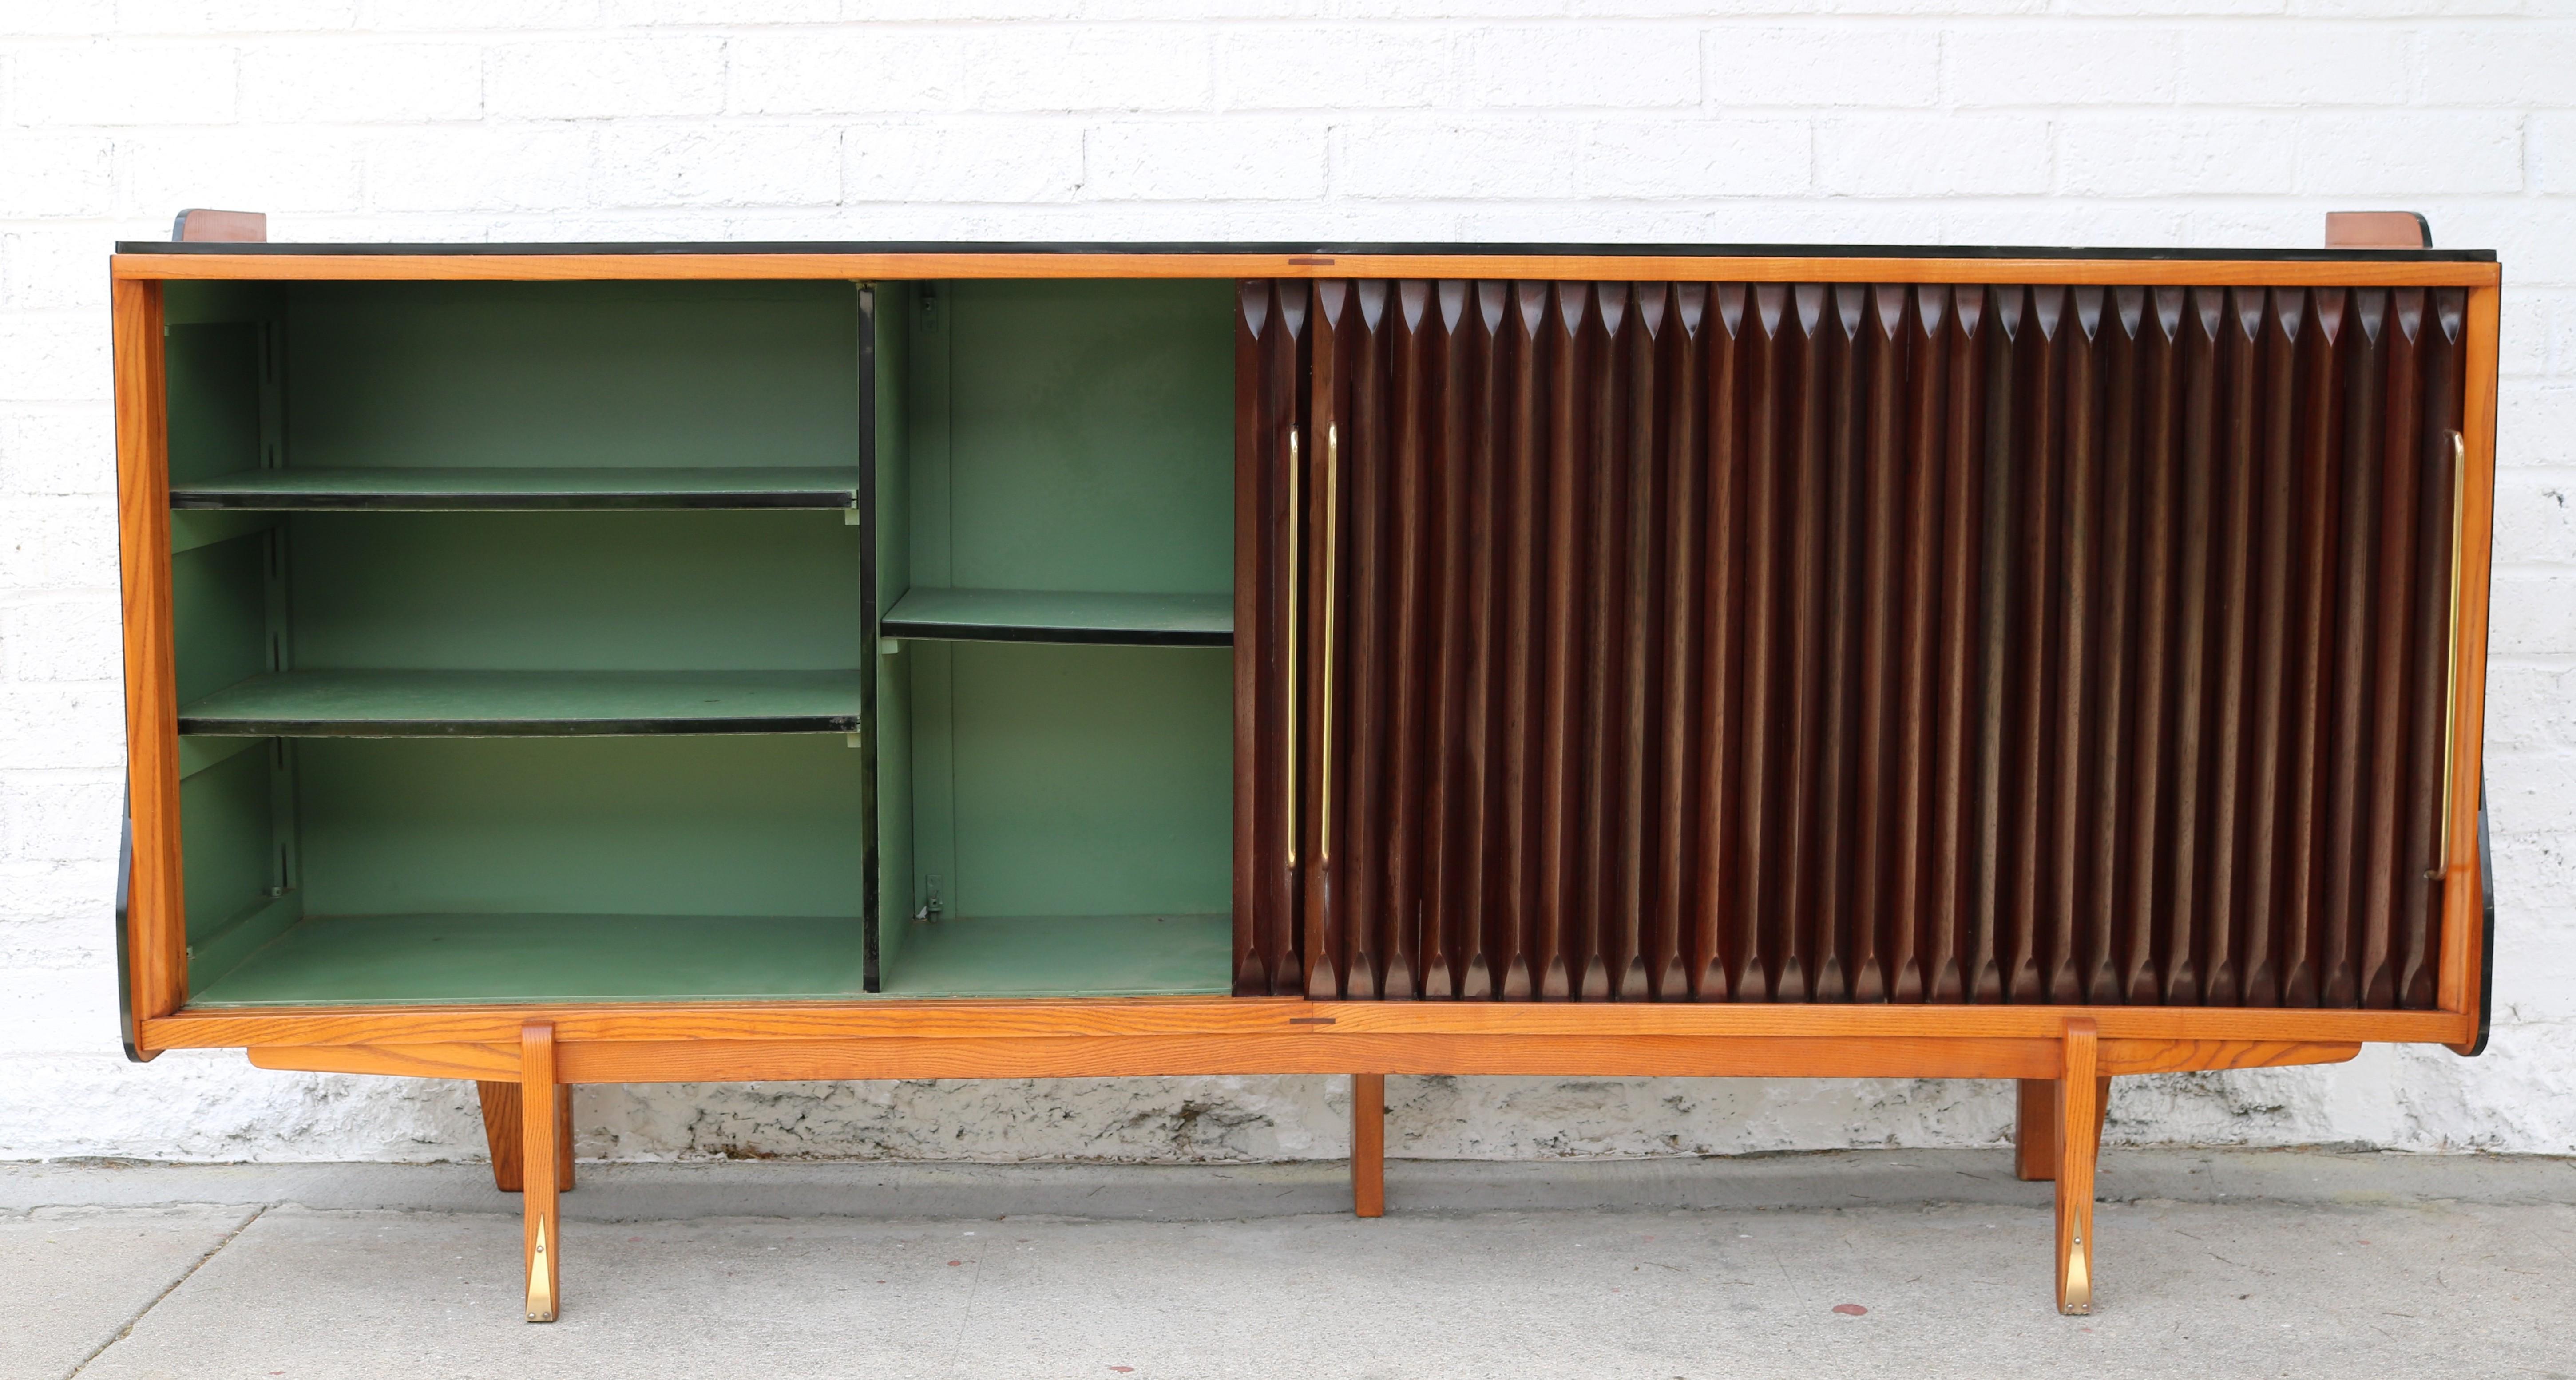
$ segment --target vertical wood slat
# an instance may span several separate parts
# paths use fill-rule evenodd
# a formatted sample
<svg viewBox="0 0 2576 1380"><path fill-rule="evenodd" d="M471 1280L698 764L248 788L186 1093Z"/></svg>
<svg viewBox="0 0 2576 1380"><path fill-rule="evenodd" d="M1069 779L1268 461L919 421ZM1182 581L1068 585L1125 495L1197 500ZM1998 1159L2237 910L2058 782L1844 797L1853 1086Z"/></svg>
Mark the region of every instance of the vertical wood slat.
<svg viewBox="0 0 2576 1380"><path fill-rule="evenodd" d="M1338 428L1339 565L1306 569L1306 776L1334 780L1301 837L1332 833L1341 856L1254 911L1305 909L1304 926L1250 922L1238 966L1310 945L1305 973L1268 989L1361 998L2432 1006L2448 978L2433 937L2443 886L2452 541L2452 435L2467 414L2468 294L2391 290L1321 281L1303 350L1309 429ZM1326 527L1322 456L1309 456L1311 531ZM1238 594L1247 618L1279 617L1279 599ZM1285 762L1284 746L1253 732L1256 763Z"/></svg>
<svg viewBox="0 0 2576 1380"><path fill-rule="evenodd" d="M1236 514L1234 707L1233 896L1235 995L1292 995L1304 992L1302 927L1299 923L1298 804L1307 797L1301 765L1290 757L1297 735L1290 672L1298 651L1289 642L1300 619L1290 616L1310 529L1291 504L1303 501L1304 474L1292 475L1292 433L1299 429L1308 287L1297 281L1246 280L1238 285L1236 356ZM1296 465L1306 466L1303 434L1293 450Z"/></svg>

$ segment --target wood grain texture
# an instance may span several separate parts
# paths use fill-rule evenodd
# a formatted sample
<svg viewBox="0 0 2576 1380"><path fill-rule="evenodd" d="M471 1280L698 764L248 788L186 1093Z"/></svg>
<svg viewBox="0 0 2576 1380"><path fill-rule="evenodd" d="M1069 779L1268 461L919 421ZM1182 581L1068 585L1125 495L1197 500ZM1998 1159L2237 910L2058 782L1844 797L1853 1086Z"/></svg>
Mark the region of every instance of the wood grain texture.
<svg viewBox="0 0 2576 1380"><path fill-rule="evenodd" d="M521 1158L524 1264L527 1322L556 1322L560 1296L560 1174L566 1150L563 1125L556 1115L539 1114L538 1109L557 1109L561 1095L554 1028L546 1022L531 1022L522 1028L520 1082L523 1143Z"/></svg>
<svg viewBox="0 0 2576 1380"><path fill-rule="evenodd" d="M477 1080L476 1086L495 1186L499 1191L513 1193L524 1191L523 1161L524 1141L522 1092L518 1082L513 1079L506 1081Z"/></svg>
<svg viewBox="0 0 2576 1380"><path fill-rule="evenodd" d="M2057 1042L2045 1038L1779 1037L1714 1040L1662 1035L1359 1034L1326 1039L1310 1036L1114 1036L1053 1040L977 1038L621 1041L559 1045L562 1079L575 1083L710 1082L881 1079L1370 1073L1420 1075L2019 1078L2045 1076L2056 1058Z"/></svg>
<svg viewBox="0 0 2576 1380"><path fill-rule="evenodd" d="M1384 1162L1385 1154L1385 1074L1353 1074L1351 1080L1351 1144L1350 1163L1355 1215L1362 1218L1382 1217L1385 1212Z"/></svg>
<svg viewBox="0 0 2576 1380"><path fill-rule="evenodd" d="M2067 1020L2062 1048L2062 1069L2056 1086L2058 1151L2055 1200L2057 1301L2061 1314L2082 1315L2092 1312L2094 1296L2093 1260L2095 1175L2103 1110L2104 1081L2099 1077L2099 1034L2092 1019L2080 1017Z"/></svg>
<svg viewBox="0 0 2576 1380"><path fill-rule="evenodd" d="M187 999L186 943L180 826L176 685L169 550L168 448L162 291L157 283L118 280L112 287L114 400L118 471L118 516L123 613L128 799L134 831L126 937L130 1004L139 1052L154 1053L148 1022L178 1010Z"/></svg>
<svg viewBox="0 0 2576 1380"><path fill-rule="evenodd" d="M1975 259L1818 256L1753 257L1548 254L1293 255L1248 253L933 253L895 253L366 255L362 254L119 254L111 262L118 280L565 280L828 279L1311 278L1393 277L1591 281L2025 283L2491 286L2501 281L2497 263L2454 261L2413 262L2358 258L2332 261Z"/></svg>
<svg viewBox="0 0 2576 1380"><path fill-rule="evenodd" d="M401 1041L377 1044L333 1044L254 1046L247 1051L250 1064L263 1069L317 1072L375 1074L422 1078L515 1079L521 1063L520 1052L513 1046L498 1044Z"/></svg>
<svg viewBox="0 0 2576 1380"><path fill-rule="evenodd" d="M2055 1181L2059 1162L2060 1082L2055 1079L2025 1079L2016 1083L2015 1175L2025 1182ZM2106 1073L2096 1079L2095 1108L2096 1136L2106 1116L2112 1078Z"/></svg>
<svg viewBox="0 0 2576 1380"><path fill-rule="evenodd" d="M2320 1041L2110 1039L2101 1040L2100 1061L2104 1076L2151 1073L2287 1066L2346 1062L2358 1055L2360 1042Z"/></svg>
<svg viewBox="0 0 2576 1380"><path fill-rule="evenodd" d="M1361 1034L1786 1037L2054 1038L2069 1016L2091 1015L2110 1037L2146 1039L2436 1042L2458 1036L2454 1013L2214 1008L1825 1006L1636 1004L1593 1007L1503 1003L1310 1003L1286 999L1126 998L1113 1000L980 1001L963 1000L713 1006L666 1004L545 1008L384 1008L186 1013L153 1021L152 1038L160 1048L502 1043L527 1019L551 1019L565 1040L583 1042L987 1037L1033 1041L1087 1036L1170 1035L1223 1038L1288 1034L1325 1041Z"/></svg>
<svg viewBox="0 0 2576 1380"><path fill-rule="evenodd" d="M2446 801L2439 1005L2459 1018L2459 1031L2451 1046L2465 1054L2477 1036L2484 929L2476 827L2483 783L2482 748L2491 583L2499 334L2499 291L2491 286L2468 293L2465 339L2467 355L2461 430L2466 469L2459 482L2457 615L2450 670L2453 690L2448 749L2450 798Z"/></svg>
<svg viewBox="0 0 2576 1380"><path fill-rule="evenodd" d="M2425 653L2447 637L2453 564L2443 481L2464 360L2459 290L2006 284L1881 291L1847 283L1725 284L1520 281L1509 323L1466 310L1463 281L1334 280L1319 285L1316 415L1339 430L1348 470L1346 608L1335 607L1317 659L1342 668L1317 716L1318 773L1347 817L1310 997L1454 1001L1492 986L1459 982L1448 955L1455 946L1510 955L1501 997L1596 1002L2054 1004L2438 1009L2426 953L2436 842L2424 826L2446 703ZM1468 549L1449 495L1481 487L1532 509L1499 553ZM1512 594L1469 623L1448 572L1478 557ZM1507 411L1530 472L1496 484L1479 418ZM1476 815L1449 806L1497 735L1505 778ZM1525 648L1499 686L1448 673L1500 644ZM1722 621L1703 622L1699 586L1726 588ZM1448 357L1513 360L1482 376Z"/></svg>

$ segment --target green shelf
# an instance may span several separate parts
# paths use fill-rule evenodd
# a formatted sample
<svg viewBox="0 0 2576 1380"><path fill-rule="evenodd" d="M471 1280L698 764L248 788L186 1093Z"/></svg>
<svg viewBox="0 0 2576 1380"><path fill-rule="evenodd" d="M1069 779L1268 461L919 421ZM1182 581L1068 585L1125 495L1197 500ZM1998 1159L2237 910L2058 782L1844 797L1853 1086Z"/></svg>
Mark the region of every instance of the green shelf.
<svg viewBox="0 0 2576 1380"><path fill-rule="evenodd" d="M886 995L926 997L1013 997L1225 994L1231 991L1233 943L1230 916L1220 915L1000 918L973 918L907 925L898 963L884 977Z"/></svg>
<svg viewBox="0 0 2576 1380"><path fill-rule="evenodd" d="M290 511L519 511L631 509L848 509L856 506L863 473L856 467L386 467L251 469L173 483L170 496L172 508Z"/></svg>
<svg viewBox="0 0 2576 1380"><path fill-rule="evenodd" d="M309 918L297 923L191 997L190 1008L467 1002L783 999L845 999L863 995L861 922L854 918L533 914L424 914Z"/></svg>
<svg viewBox="0 0 2576 1380"><path fill-rule="evenodd" d="M1159 646L1231 647L1233 638L1233 596L1229 594L1155 594L1037 591L916 587L907 592L879 622L882 636L925 640Z"/></svg>
<svg viewBox="0 0 2576 1380"><path fill-rule="evenodd" d="M313 671L259 674L184 705L178 727L183 735L322 737L496 737L785 733L851 733L859 731L864 673L853 671L657 672Z"/></svg>

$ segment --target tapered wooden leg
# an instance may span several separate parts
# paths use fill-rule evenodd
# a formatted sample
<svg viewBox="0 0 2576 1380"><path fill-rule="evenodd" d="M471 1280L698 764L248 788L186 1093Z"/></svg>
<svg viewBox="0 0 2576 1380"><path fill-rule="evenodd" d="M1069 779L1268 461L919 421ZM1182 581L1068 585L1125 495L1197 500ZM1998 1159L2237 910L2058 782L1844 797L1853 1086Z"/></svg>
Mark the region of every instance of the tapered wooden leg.
<svg viewBox="0 0 2576 1380"><path fill-rule="evenodd" d="M2059 1080L2049 1079L2018 1079L2015 1142L2015 1173L2023 1181L2050 1181L2056 1178L2058 1153L2057 1126L2062 1114L2058 1104ZM2106 1112L2111 1080L2107 1076L2096 1079L2095 1116L2097 1135Z"/></svg>
<svg viewBox="0 0 2576 1380"><path fill-rule="evenodd" d="M515 1193L522 1190L521 1160L523 1133L521 1122L521 1090L516 1082L477 1081L477 1087L494 1181L499 1191Z"/></svg>
<svg viewBox="0 0 2576 1380"><path fill-rule="evenodd" d="M1385 1076L1381 1074L1356 1074L1352 1076L1351 1103L1352 1148L1351 1165L1355 1215L1368 1219L1384 1215L1384 1171Z"/></svg>
<svg viewBox="0 0 2576 1380"><path fill-rule="evenodd" d="M561 1159L559 1122L554 1115L523 1116L522 1174L523 1178L524 1259L526 1268L526 1319L531 1322L552 1322L558 1317L559 1245L558 1176ZM522 1027L521 1107L555 1109L558 1105L553 1026L537 1021Z"/></svg>
<svg viewBox="0 0 2576 1380"><path fill-rule="evenodd" d="M2094 1182L2100 1132L2101 1082L2098 1075L2098 1028L2091 1018L2069 1019L2064 1038L2064 1073L2059 1083L2058 1158L2056 1181L2056 1214L2057 1296L2060 1312L2071 1315L2087 1314L2092 1310Z"/></svg>

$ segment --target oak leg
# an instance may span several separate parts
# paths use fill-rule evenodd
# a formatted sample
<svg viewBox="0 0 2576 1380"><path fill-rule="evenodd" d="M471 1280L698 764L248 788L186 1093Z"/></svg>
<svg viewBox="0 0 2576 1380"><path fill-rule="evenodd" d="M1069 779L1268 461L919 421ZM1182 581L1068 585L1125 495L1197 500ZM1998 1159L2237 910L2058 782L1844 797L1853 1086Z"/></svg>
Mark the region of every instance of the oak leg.
<svg viewBox="0 0 2576 1380"><path fill-rule="evenodd" d="M523 1134L521 1119L521 1091L516 1082L477 1081L477 1088L493 1177L498 1191L513 1193L522 1191L521 1157Z"/></svg>
<svg viewBox="0 0 2576 1380"><path fill-rule="evenodd" d="M1351 1100L1351 1168L1355 1215L1368 1219L1384 1215L1384 1171L1385 1076L1381 1074L1356 1074L1352 1076Z"/></svg>
<svg viewBox="0 0 2576 1380"><path fill-rule="evenodd" d="M2017 1114L2015 1136L2015 1174L2023 1181L2052 1181L2056 1178L2058 1153L2057 1126L2061 1114L2058 1104L2059 1081L2052 1079L2026 1079L2017 1081ZM2097 1145L2100 1126L2106 1113L2111 1079L2097 1076L2096 1115Z"/></svg>
<svg viewBox="0 0 2576 1380"><path fill-rule="evenodd" d="M2098 1074L2098 1027L2091 1018L2070 1019L2065 1030L2063 1076L2059 1081L2058 1158L2056 1181L2056 1270L2059 1312L2073 1316L2092 1311L2094 1181L2100 1131L2101 1081Z"/></svg>
<svg viewBox="0 0 2576 1380"><path fill-rule="evenodd" d="M559 1253L558 1171L561 1161L560 1126L555 1115L523 1116L522 1174L523 1178L524 1261L526 1269L526 1319L531 1322L553 1322L558 1317ZM534 1021L522 1028L521 1106L553 1109L559 1105L552 1024Z"/></svg>

